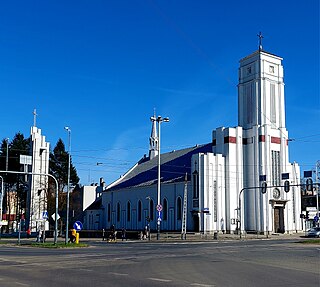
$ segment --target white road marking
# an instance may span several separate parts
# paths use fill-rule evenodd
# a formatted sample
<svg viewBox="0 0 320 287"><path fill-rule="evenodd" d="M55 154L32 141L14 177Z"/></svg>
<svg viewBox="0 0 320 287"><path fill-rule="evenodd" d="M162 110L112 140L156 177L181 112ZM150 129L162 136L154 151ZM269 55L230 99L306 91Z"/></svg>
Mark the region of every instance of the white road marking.
<svg viewBox="0 0 320 287"><path fill-rule="evenodd" d="M118 276L128 276L128 274L123 273L109 272L109 274L110 274Z"/></svg>
<svg viewBox="0 0 320 287"><path fill-rule="evenodd" d="M94 270L89 269L81 268L77 270L82 271L92 272Z"/></svg>
<svg viewBox="0 0 320 287"><path fill-rule="evenodd" d="M0 261L5 262L13 262L19 264L24 264L29 262L21 260L17 260L11 259L13 260L10 259L0 258Z"/></svg>
<svg viewBox="0 0 320 287"><path fill-rule="evenodd" d="M23 283L17 282L13 282L16 284L22 286L29 286L31 285Z"/></svg>
<svg viewBox="0 0 320 287"><path fill-rule="evenodd" d="M147 279L155 281L166 282L171 282L172 280L165 279L155 278L147 278Z"/></svg>
<svg viewBox="0 0 320 287"><path fill-rule="evenodd" d="M193 286L208 287L215 287L215 285L210 285L197 283L193 283L189 285Z"/></svg>

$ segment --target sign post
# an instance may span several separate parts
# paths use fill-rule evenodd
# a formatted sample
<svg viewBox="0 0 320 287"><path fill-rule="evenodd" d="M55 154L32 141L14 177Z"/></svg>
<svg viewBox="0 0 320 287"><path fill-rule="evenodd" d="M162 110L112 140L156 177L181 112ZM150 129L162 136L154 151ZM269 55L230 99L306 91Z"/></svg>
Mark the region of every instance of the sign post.
<svg viewBox="0 0 320 287"><path fill-rule="evenodd" d="M79 235L78 231L81 231L83 229L83 225L82 222L78 221L77 221L73 224L73 228L77 231L76 235L76 239L75 243L78 244L79 244Z"/></svg>

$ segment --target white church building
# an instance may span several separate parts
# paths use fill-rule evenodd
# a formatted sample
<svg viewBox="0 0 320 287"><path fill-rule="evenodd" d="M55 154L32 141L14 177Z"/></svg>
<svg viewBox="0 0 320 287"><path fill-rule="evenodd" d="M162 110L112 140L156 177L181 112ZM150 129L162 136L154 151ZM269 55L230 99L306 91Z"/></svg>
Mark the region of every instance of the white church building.
<svg viewBox="0 0 320 287"><path fill-rule="evenodd" d="M86 229L109 228L112 224L118 229L125 228L129 230L142 230L146 225L149 216L151 229L156 231L159 216L161 217L160 230L181 232L183 226L188 231L207 233L225 232L230 233L247 232L256 232L261 234L276 233L292 233L302 230L300 215L301 211L300 187L294 186L300 183L300 170L298 164L289 162L288 153L288 134L285 123L285 103L282 58L263 50L261 46L259 50L240 60L238 92L238 126L230 128L221 127L212 131L212 142L205 144L161 154L161 169L160 178L161 188L161 214L156 210L157 198L158 138L155 120L152 124L152 130L150 139L149 156L143 158L126 173L110 185L102 192L102 196L86 209L84 224ZM284 183L288 179L291 189L285 193ZM263 184L267 189L260 188Z"/></svg>

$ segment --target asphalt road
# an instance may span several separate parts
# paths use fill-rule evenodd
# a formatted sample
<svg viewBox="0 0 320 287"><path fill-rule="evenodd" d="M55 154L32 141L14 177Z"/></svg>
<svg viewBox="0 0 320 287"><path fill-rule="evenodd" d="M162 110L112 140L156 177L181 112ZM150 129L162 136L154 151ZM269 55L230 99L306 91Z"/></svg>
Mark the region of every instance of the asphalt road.
<svg viewBox="0 0 320 287"><path fill-rule="evenodd" d="M19 246L0 245L0 286L6 287L31 286L37 287L64 286L72 287L105 286L115 287L120 286L189 286L198 287L257 286L261 287L280 286L301 286L316 287L320 286L320 245L303 245L291 240L249 240L247 241L217 241L195 242L157 242L139 241L111 243L101 242L92 242L88 248L59 249L50 249Z"/></svg>

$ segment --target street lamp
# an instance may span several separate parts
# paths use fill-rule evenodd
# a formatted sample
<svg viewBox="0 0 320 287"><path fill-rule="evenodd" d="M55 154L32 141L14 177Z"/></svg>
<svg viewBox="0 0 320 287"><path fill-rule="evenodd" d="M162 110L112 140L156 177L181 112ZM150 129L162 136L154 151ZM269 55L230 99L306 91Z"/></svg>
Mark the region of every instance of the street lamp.
<svg viewBox="0 0 320 287"><path fill-rule="evenodd" d="M9 138L7 138L5 139L6 143L6 163L5 170L8 171L8 167L9 153ZM5 188L6 190L6 206L7 204L6 208L7 208L9 200L9 193L8 191L9 187L7 182ZM2 189L2 199L1 204L3 204L3 188ZM8 233L9 231L9 227L10 229L9 225L9 221L8 222ZM7 181L9 180L6 177L6 182ZM2 219L2 214L1 216L1 221ZM10 221L10 216L9 214L9 219ZM6 172L6 176L7 177L7 173ZM3 183L3 179L2 177L2 181ZM3 185L1 186L3 187Z"/></svg>
<svg viewBox="0 0 320 287"><path fill-rule="evenodd" d="M1 237L2 230L1 229L2 225L2 221L3 207L3 191L4 193L3 189L4 185L3 181L3 177L1 176L0 175L1 183L1 187L0 202L0 239Z"/></svg>
<svg viewBox="0 0 320 287"><path fill-rule="evenodd" d="M160 116L157 117L157 118L154 116L149 119L153 122L156 121L158 124L158 171L157 190L157 209L158 213L157 226L157 240L159 240L160 234L160 226L161 220L160 213L162 209L160 198L160 155L160 126L162 122L169 122L169 118L167 117L163 118Z"/></svg>
<svg viewBox="0 0 320 287"><path fill-rule="evenodd" d="M8 171L8 152L9 138L7 138L5 139L6 143L6 171Z"/></svg>
<svg viewBox="0 0 320 287"><path fill-rule="evenodd" d="M70 159L71 147L71 130L67 125L64 129L68 132L68 170L67 189L67 205L66 224L66 228L65 245L66 243L67 245L69 236L68 237L69 229L69 206L70 188L70 165L71 157Z"/></svg>

